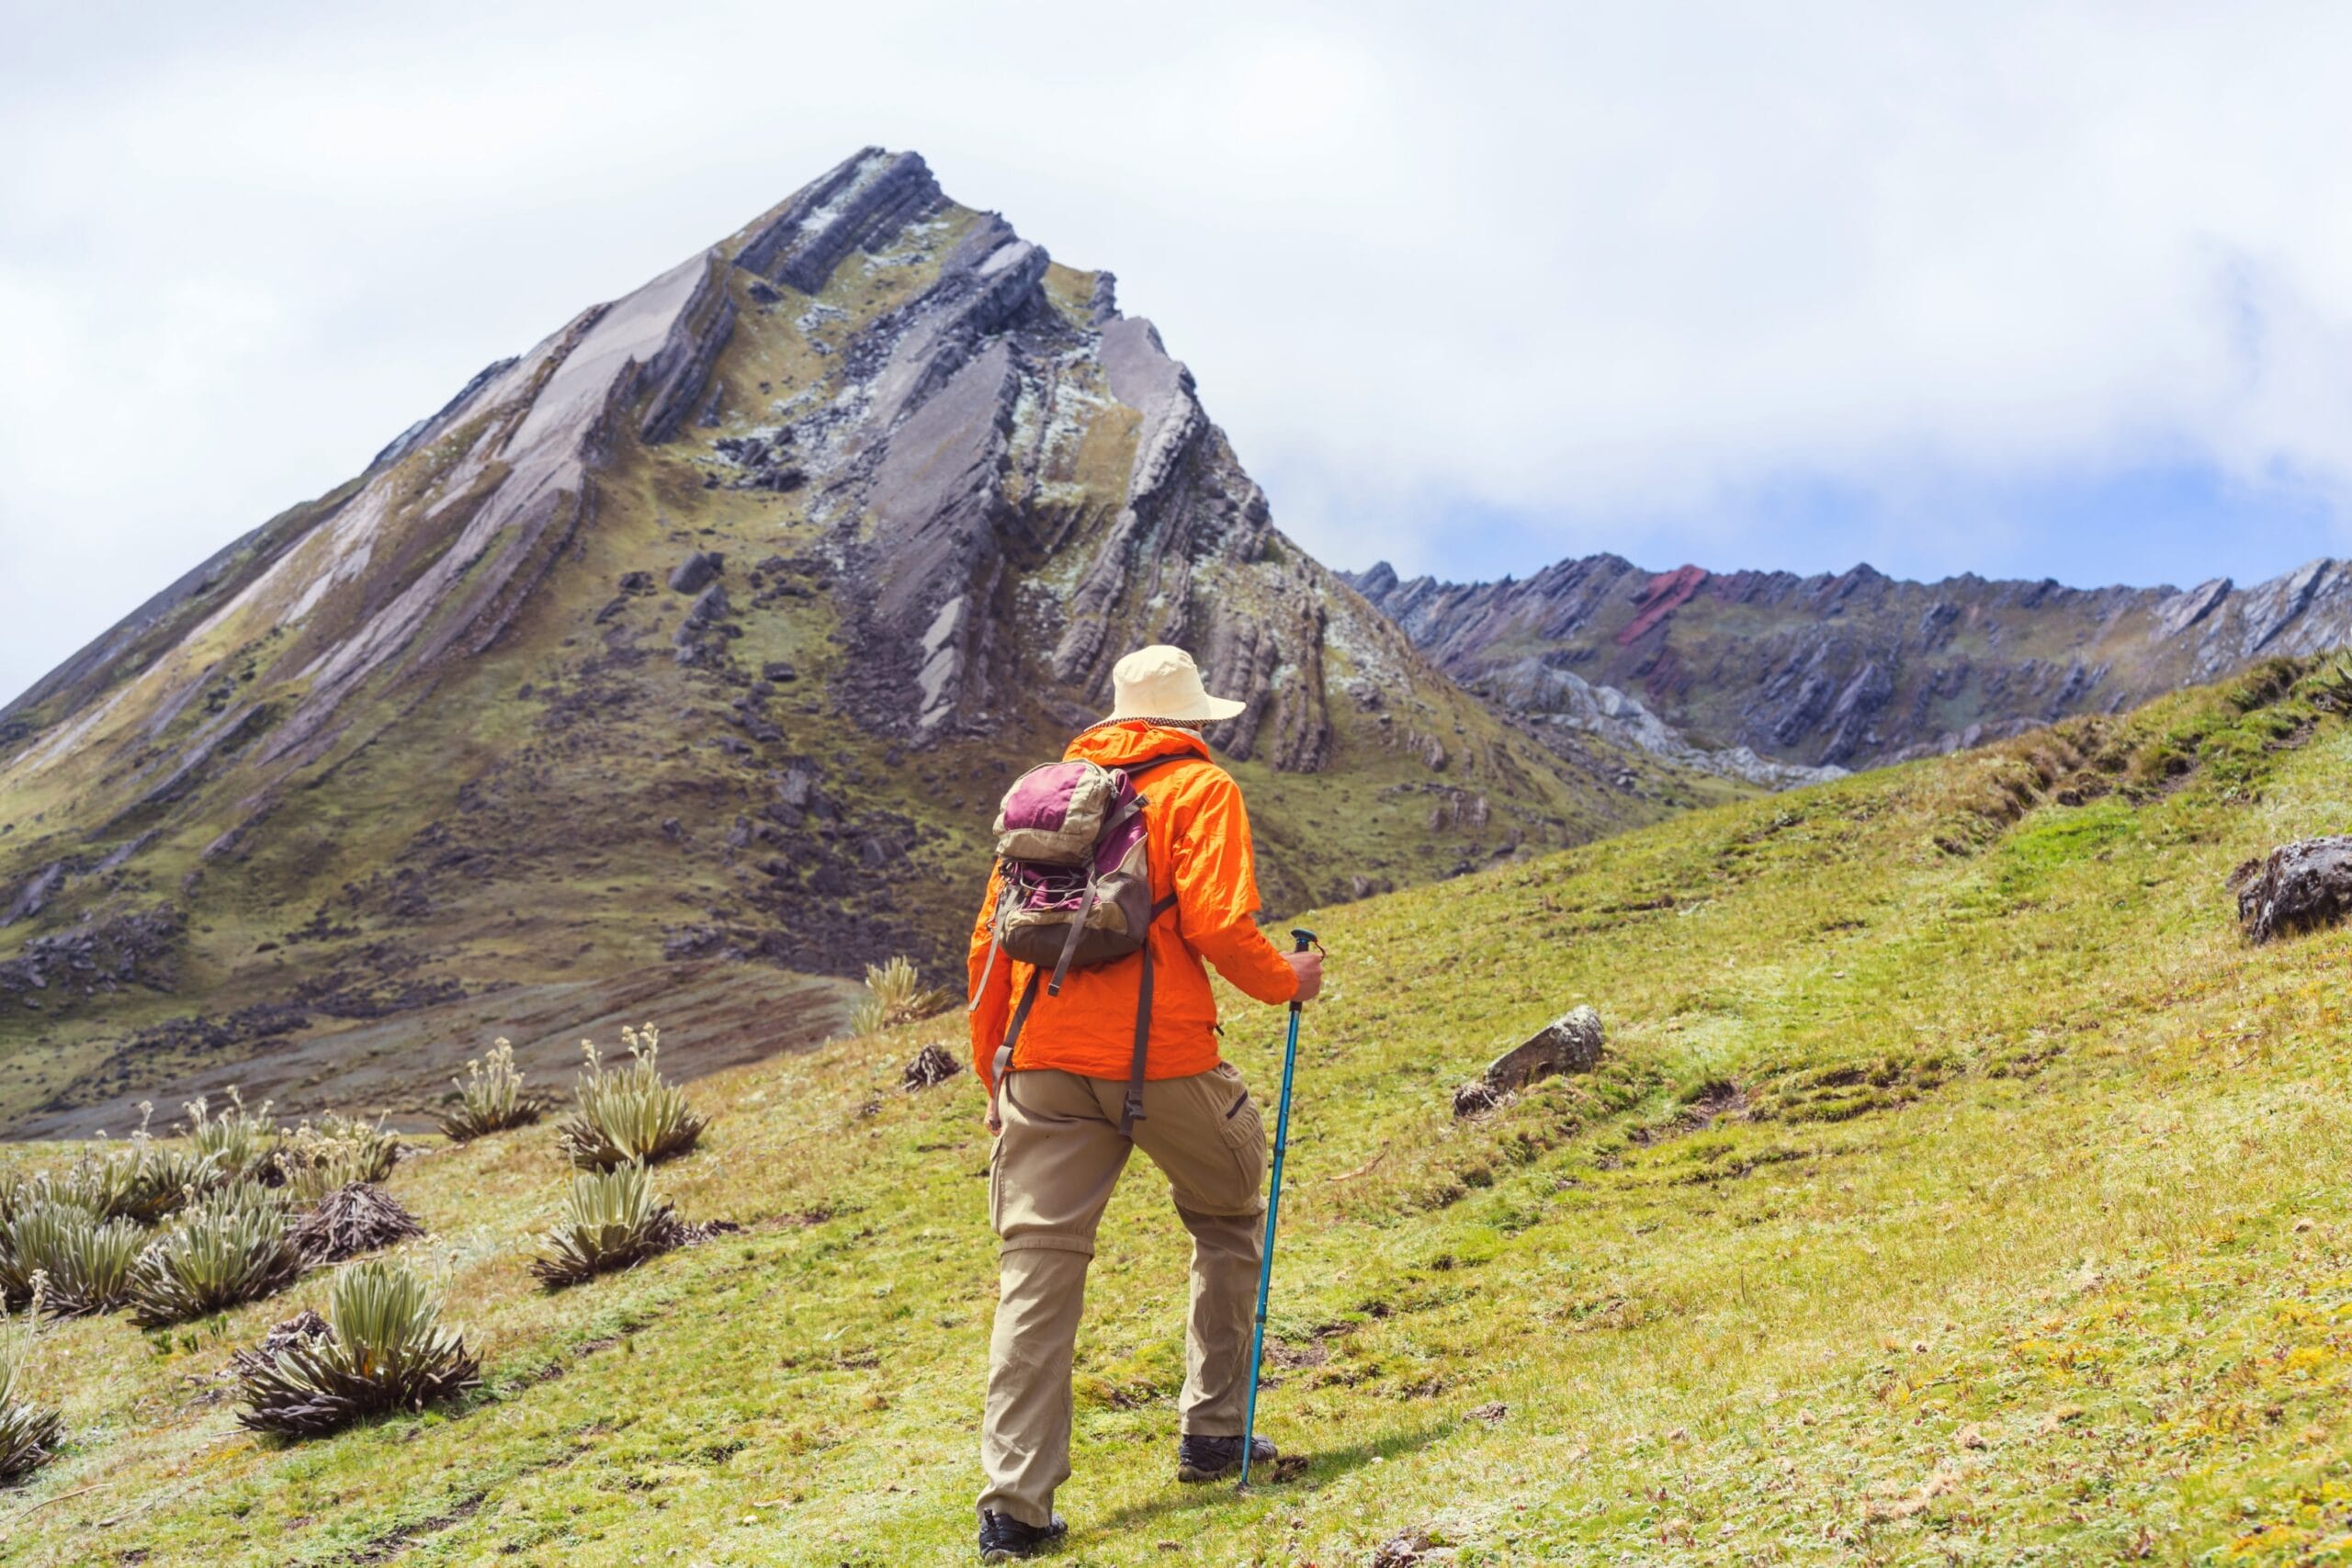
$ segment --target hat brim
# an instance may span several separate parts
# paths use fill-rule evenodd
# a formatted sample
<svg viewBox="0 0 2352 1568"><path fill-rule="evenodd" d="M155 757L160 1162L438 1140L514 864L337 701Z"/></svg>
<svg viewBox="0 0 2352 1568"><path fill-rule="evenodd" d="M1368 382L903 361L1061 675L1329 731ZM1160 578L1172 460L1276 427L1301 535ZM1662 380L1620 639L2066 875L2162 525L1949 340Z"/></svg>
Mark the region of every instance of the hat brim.
<svg viewBox="0 0 2352 1568"><path fill-rule="evenodd" d="M1220 722L1238 716L1249 706L1246 702L1204 694L1198 711L1177 713L1157 711L1148 713L1128 712L1115 706L1103 722L1117 722L1142 719L1164 719L1189 722Z"/></svg>

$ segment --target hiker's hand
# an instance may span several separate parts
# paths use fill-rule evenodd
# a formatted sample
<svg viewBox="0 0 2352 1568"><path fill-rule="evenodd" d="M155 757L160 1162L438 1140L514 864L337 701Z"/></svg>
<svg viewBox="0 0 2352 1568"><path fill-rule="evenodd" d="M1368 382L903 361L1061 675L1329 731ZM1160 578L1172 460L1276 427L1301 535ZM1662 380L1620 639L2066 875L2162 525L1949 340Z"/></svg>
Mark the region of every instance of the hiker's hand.
<svg viewBox="0 0 2352 1568"><path fill-rule="evenodd" d="M1002 1128L1002 1122L997 1108L992 1102L984 1114L984 1126L992 1136L1001 1134Z"/></svg>
<svg viewBox="0 0 2352 1568"><path fill-rule="evenodd" d="M1293 1001L1301 1003L1313 999L1319 992L1322 981L1323 954L1319 952L1310 951L1303 953L1295 952L1283 954L1297 976L1298 984Z"/></svg>

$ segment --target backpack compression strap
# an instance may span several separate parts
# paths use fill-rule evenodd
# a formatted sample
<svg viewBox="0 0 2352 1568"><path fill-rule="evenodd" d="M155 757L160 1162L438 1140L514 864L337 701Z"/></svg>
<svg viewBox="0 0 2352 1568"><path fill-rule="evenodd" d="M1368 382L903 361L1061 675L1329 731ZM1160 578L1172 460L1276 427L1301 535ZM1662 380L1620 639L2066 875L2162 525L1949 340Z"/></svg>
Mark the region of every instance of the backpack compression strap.
<svg viewBox="0 0 2352 1568"><path fill-rule="evenodd" d="M1146 1075L1149 1022L1154 980L1148 923L1142 953L1130 1077L1123 1111L1120 1133L1132 1141L1134 1123L1144 1116L1143 1095ZM1151 906L1151 922L1178 904L1177 896L1172 893Z"/></svg>

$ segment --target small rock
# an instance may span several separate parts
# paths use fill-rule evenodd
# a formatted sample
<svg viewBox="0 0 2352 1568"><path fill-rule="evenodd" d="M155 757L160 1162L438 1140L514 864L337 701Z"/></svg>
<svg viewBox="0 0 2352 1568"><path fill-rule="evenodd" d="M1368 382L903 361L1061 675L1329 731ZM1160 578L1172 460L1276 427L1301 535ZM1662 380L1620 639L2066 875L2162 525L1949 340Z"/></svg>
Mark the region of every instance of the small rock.
<svg viewBox="0 0 2352 1568"><path fill-rule="evenodd" d="M1370 1562L1370 1568L1411 1568L1423 1562L1423 1554L1430 1550L1435 1542L1426 1530L1411 1530L1397 1534L1385 1541L1376 1549Z"/></svg>
<svg viewBox="0 0 2352 1568"><path fill-rule="evenodd" d="M2277 848L2266 859L2245 862L2232 875L2227 886L2237 895L2239 922L2252 941L2262 943L2276 936L2328 926L2352 914L2352 835L2304 840Z"/></svg>
<svg viewBox="0 0 2352 1568"><path fill-rule="evenodd" d="M907 1065L902 1075L902 1088L910 1092L935 1086L956 1076L962 1071L962 1064L947 1050L936 1043L923 1046Z"/></svg>
<svg viewBox="0 0 2352 1568"><path fill-rule="evenodd" d="M763 664L762 668L763 678L768 681L782 683L796 682L798 677L797 670L789 661L775 660Z"/></svg>
<svg viewBox="0 0 2352 1568"><path fill-rule="evenodd" d="M1458 1121L1488 1111L1502 1104L1505 1095L1484 1081L1476 1081L1458 1087L1453 1097L1453 1114Z"/></svg>
<svg viewBox="0 0 2352 1568"><path fill-rule="evenodd" d="M1493 1425L1499 1425L1509 1416L1509 1405L1501 1402L1493 1402L1480 1406L1470 1412L1471 1417Z"/></svg>
<svg viewBox="0 0 2352 1568"><path fill-rule="evenodd" d="M1551 1022L1523 1043L1496 1059L1486 1071L1485 1083L1498 1092L1515 1091L1536 1080L1555 1074L1589 1071L1599 1064L1604 1050L1603 1024L1596 1010L1582 1005Z"/></svg>
<svg viewBox="0 0 2352 1568"><path fill-rule="evenodd" d="M656 583L650 571L636 570L623 574L618 580L616 586L621 593L631 596L647 596L656 592Z"/></svg>
<svg viewBox="0 0 2352 1568"><path fill-rule="evenodd" d="M672 573L668 581L671 589L681 593L698 593L722 573L724 565L723 553L699 551L692 554Z"/></svg>
<svg viewBox="0 0 2352 1568"><path fill-rule="evenodd" d="M663 819L661 826L664 836L673 842L684 842L686 837L685 831L680 819L673 817Z"/></svg>

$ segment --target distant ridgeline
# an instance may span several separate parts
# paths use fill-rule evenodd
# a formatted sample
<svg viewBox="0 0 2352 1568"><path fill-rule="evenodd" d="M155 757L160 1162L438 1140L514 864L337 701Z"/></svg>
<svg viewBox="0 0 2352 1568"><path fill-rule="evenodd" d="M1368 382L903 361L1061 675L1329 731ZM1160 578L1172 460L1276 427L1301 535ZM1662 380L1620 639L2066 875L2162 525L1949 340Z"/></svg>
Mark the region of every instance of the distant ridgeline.
<svg viewBox="0 0 2352 1568"><path fill-rule="evenodd" d="M1972 746L2081 712L2118 713L2163 693L2220 677L2268 655L2314 653L2352 642L2352 563L2321 559L2249 589L2218 579L2189 589L2070 589L2052 582L1988 581L1969 574L1931 584L1895 581L1863 566L1836 576L1747 571L1716 575L1691 565L1657 574L1601 554L1558 563L1525 580L1462 585L1399 577L1385 562L1349 580L1442 669L1509 712L1674 751L1677 745L1718 756L1743 751L1775 764L1853 770Z"/></svg>

